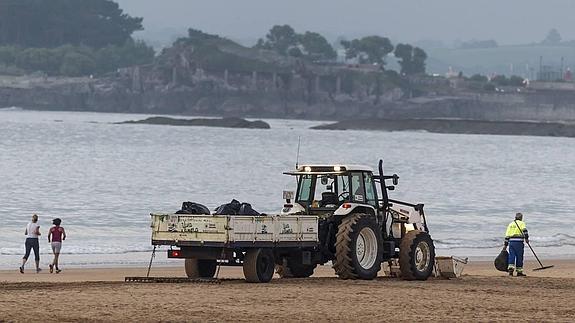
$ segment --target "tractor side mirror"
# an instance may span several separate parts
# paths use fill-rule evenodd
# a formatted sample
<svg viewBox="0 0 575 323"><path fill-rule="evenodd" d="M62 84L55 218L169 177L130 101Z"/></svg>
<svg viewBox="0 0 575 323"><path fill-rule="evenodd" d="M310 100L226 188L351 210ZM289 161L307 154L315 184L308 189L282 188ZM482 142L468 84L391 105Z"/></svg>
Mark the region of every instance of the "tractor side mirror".
<svg viewBox="0 0 575 323"><path fill-rule="evenodd" d="M291 203L291 201L294 197L295 193L294 191L283 191L283 199L286 200L287 203Z"/></svg>
<svg viewBox="0 0 575 323"><path fill-rule="evenodd" d="M394 174L393 177L393 185L398 185L398 180L399 178L397 174Z"/></svg>
<svg viewBox="0 0 575 323"><path fill-rule="evenodd" d="M323 185L327 185L328 183L328 178L326 177L321 177L321 184Z"/></svg>

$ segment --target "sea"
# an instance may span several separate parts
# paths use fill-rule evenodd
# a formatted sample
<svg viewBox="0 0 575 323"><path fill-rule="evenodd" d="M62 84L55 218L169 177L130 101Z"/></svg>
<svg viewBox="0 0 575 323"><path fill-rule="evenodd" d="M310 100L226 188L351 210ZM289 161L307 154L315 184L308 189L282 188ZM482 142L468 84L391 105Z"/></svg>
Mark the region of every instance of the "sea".
<svg viewBox="0 0 575 323"><path fill-rule="evenodd" d="M385 172L399 174L399 185L390 194L392 198L414 203L424 203L430 231L439 255L476 259L493 259L501 249L507 224L513 220L516 212L523 212L531 237L531 244L540 258L575 258L575 139L550 137L438 134L423 132L335 131L309 129L326 122L268 119L271 129L236 129L135 124L115 124L123 121L145 119L147 115L76 112L46 112L6 108L0 110L0 269L18 268L24 252L25 228L33 213L39 214L41 229L41 265L46 266L51 260L47 232L54 218L61 218L68 236L62 247L61 267L115 267L148 265L152 254L150 221L152 212L175 212L185 200L201 203L212 209L233 199L250 203L257 211L271 214L279 212L283 204L282 190L294 190L295 179L281 173L293 169L297 159L301 163L343 163L367 165L376 168L380 158L385 160ZM154 259L154 266L183 265L181 260L166 259L166 248L159 248Z"/></svg>

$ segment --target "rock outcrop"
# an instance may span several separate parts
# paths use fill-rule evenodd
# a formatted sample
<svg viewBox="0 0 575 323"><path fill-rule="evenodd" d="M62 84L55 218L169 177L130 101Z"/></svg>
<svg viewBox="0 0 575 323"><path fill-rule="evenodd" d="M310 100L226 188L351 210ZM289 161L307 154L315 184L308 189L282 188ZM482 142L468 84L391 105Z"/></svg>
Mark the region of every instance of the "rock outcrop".
<svg viewBox="0 0 575 323"><path fill-rule="evenodd" d="M488 121L444 119L423 119L401 120L391 120L387 119L377 120L348 120L335 123L322 125L313 127L313 129L324 130L370 130L393 131L410 131L419 130L437 133L480 134L507 135L553 136L556 137L575 137L575 123L571 124L561 123L516 122L504 121Z"/></svg>
<svg viewBox="0 0 575 323"><path fill-rule="evenodd" d="M222 118L208 119L204 118L194 119L179 119L164 117L151 117L143 120L133 121L128 121L117 123L118 124L141 124L160 125L183 126L198 126L213 127L234 128L257 129L270 129L270 125L262 120L250 121L239 118Z"/></svg>

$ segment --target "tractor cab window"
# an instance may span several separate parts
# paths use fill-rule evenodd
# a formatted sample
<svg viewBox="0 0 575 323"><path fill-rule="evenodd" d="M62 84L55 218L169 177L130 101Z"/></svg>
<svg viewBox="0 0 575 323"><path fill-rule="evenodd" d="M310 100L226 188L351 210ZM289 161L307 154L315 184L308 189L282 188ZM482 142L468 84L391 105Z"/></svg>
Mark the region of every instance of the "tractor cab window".
<svg viewBox="0 0 575 323"><path fill-rule="evenodd" d="M317 178L315 188L314 200L318 201L317 207L331 207L335 208L339 204L336 191L336 180L334 175L327 174L325 175L318 175Z"/></svg>
<svg viewBox="0 0 575 323"><path fill-rule="evenodd" d="M339 202L348 201L350 200L350 193L349 176L347 175L338 175L337 178L338 196L338 200Z"/></svg>
<svg viewBox="0 0 575 323"><path fill-rule="evenodd" d="M360 203L366 203L366 198L363 178L362 173L358 172L353 172L355 173L351 173L351 190L352 194L351 197L352 201Z"/></svg>
<svg viewBox="0 0 575 323"><path fill-rule="evenodd" d="M366 202L371 205L375 207L378 207L378 203L376 193L375 194L376 191L372 176L370 173L364 173L364 181L366 193Z"/></svg>
<svg viewBox="0 0 575 323"><path fill-rule="evenodd" d="M309 204L311 200L312 184L314 184L312 180L316 176L308 175L302 175L299 179L298 187L297 202L302 202L302 204Z"/></svg>

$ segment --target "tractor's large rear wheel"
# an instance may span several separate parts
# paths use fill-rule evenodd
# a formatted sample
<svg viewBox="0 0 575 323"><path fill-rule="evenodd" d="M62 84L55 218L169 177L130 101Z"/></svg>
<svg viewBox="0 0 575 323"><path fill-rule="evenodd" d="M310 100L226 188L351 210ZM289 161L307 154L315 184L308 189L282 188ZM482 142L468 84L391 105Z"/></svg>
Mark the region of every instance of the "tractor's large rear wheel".
<svg viewBox="0 0 575 323"><path fill-rule="evenodd" d="M426 232L416 230L407 232L401 241L399 259L400 269L402 278L406 280L427 280L432 274L435 262L435 250L433 242L430 235Z"/></svg>
<svg viewBox="0 0 575 323"><path fill-rule="evenodd" d="M336 257L333 267L340 278L345 279L372 279L376 277L381 268L382 254L382 240L381 231L378 225L373 218L365 214L352 214L344 219L338 228L336 239Z"/></svg>
<svg viewBox="0 0 575 323"><path fill-rule="evenodd" d="M215 274L217 267L217 263L215 259L198 259L186 258L185 261L185 271L188 278L213 278Z"/></svg>
<svg viewBox="0 0 575 323"><path fill-rule="evenodd" d="M275 264L274 255L270 249L262 248L251 249L246 252L243 264L243 270L246 281L254 283L265 283L270 281L273 277Z"/></svg>
<svg viewBox="0 0 575 323"><path fill-rule="evenodd" d="M313 273L317 265L307 265L303 264L301 254L297 254L285 259L284 259L281 265L276 265L276 271L281 278L305 278L310 277Z"/></svg>

